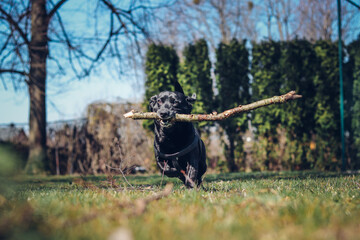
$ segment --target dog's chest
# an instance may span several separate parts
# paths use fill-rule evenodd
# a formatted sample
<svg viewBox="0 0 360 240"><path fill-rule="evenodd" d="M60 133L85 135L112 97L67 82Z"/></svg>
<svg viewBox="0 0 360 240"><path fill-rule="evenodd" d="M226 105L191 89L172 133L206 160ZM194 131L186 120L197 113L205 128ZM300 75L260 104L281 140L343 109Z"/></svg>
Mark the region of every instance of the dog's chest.
<svg viewBox="0 0 360 240"><path fill-rule="evenodd" d="M187 146L193 140L194 136L194 130L190 128L185 128L181 129L181 128L176 131L170 132L156 131L155 141L154 144L157 145L158 149L162 152L167 153L171 153L179 151Z"/></svg>

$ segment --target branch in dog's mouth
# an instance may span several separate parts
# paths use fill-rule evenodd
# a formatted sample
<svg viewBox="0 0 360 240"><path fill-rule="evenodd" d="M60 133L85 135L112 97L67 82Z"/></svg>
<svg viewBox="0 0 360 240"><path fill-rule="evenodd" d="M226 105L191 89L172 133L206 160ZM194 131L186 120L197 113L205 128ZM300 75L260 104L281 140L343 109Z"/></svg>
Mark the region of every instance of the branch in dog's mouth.
<svg viewBox="0 0 360 240"><path fill-rule="evenodd" d="M209 114L176 114L174 118L164 120L159 117L156 112L139 112L132 110L124 115L125 118L131 118L135 120L144 119L153 119L160 120L160 125L162 121L164 125L171 124L176 121L183 122L188 122L211 121L218 121L226 119L230 117L262 107L274 104L281 104L290 101L298 99L303 97L301 95L297 95L295 91L291 91L288 93L280 96L276 96L251 103L246 105L241 105L235 108L227 110L221 113L216 113L216 112Z"/></svg>
<svg viewBox="0 0 360 240"><path fill-rule="evenodd" d="M171 119L159 119L161 120L157 120L159 121L161 126L167 128L171 127L174 123L174 122L176 122Z"/></svg>

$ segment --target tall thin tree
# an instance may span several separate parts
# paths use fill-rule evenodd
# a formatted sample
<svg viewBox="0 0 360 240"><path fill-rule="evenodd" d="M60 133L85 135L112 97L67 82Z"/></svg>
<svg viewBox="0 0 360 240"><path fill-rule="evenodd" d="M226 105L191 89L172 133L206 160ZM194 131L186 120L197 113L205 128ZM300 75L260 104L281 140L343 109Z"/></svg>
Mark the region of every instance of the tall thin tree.
<svg viewBox="0 0 360 240"><path fill-rule="evenodd" d="M216 73L217 87L219 91L216 102L217 102L219 112L235 107L245 103L248 103L250 99L249 86L249 79L248 75L249 71L249 53L245 46L247 41L240 42L235 39L232 39L229 44L220 43L217 49L216 54L217 61L216 64ZM235 160L235 150L242 150L243 141L240 135L240 131L244 131L247 126L247 115L245 114L236 118L228 119L219 123L226 134L229 143L225 143L225 153L228 166L228 169L233 172L238 170Z"/></svg>
<svg viewBox="0 0 360 240"><path fill-rule="evenodd" d="M209 57L209 52L206 40L202 39L195 42L194 44L190 43L183 51L184 61L180 66L179 77L179 81L183 88L186 94L190 96L192 93L196 93L197 99L193 107L193 113L207 113L213 111L213 95L211 73L211 63Z"/></svg>

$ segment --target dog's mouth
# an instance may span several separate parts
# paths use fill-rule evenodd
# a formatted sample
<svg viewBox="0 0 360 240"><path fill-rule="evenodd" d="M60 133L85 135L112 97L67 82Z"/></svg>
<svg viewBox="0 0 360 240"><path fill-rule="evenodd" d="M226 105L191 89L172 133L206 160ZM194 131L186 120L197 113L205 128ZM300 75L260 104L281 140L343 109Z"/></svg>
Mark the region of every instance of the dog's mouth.
<svg viewBox="0 0 360 240"><path fill-rule="evenodd" d="M169 128L173 126L174 122L172 121L170 120L172 119L160 119L159 121L161 126L165 128Z"/></svg>

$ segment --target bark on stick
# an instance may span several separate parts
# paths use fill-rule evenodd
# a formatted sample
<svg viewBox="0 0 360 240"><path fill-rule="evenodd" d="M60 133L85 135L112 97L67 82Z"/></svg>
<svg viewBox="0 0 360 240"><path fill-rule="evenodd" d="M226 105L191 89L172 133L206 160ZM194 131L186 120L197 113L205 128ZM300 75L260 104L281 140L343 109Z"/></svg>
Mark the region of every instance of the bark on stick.
<svg viewBox="0 0 360 240"><path fill-rule="evenodd" d="M284 103L288 101L297 99L302 97L301 95L297 95L295 91L291 91L288 93L280 96L276 96L258 101L245 105L241 105L235 108L227 110L221 113L201 114L177 114L171 121L188 122L211 121L220 121L239 114L245 112L256 109L262 107L274 104L279 104ZM135 120L144 119L162 119L154 112L137 112L133 110L123 115L126 118L131 118Z"/></svg>

